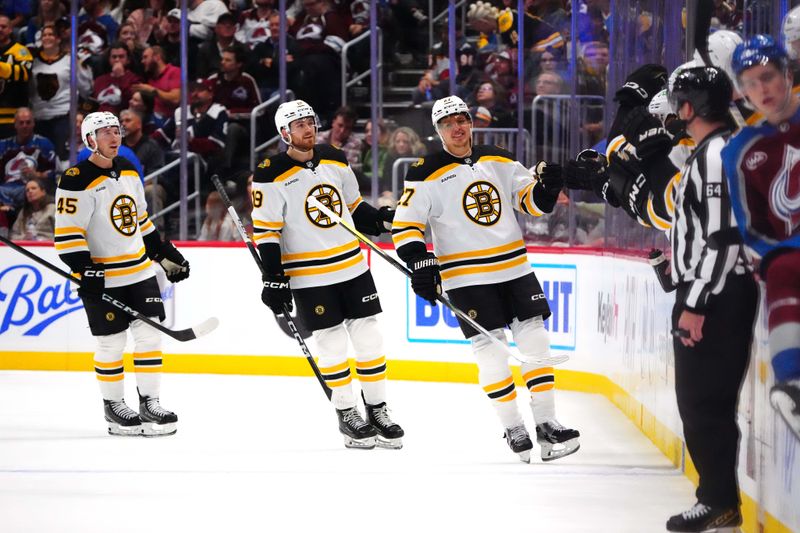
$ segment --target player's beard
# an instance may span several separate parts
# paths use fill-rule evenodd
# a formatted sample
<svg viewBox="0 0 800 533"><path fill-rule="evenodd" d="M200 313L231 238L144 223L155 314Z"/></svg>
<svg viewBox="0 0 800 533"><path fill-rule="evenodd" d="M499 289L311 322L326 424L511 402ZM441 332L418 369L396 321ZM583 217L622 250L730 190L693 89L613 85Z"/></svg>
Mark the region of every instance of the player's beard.
<svg viewBox="0 0 800 533"><path fill-rule="evenodd" d="M303 152L307 152L313 149L315 142L315 137L313 136L309 138L302 138L293 142L292 147L297 150Z"/></svg>

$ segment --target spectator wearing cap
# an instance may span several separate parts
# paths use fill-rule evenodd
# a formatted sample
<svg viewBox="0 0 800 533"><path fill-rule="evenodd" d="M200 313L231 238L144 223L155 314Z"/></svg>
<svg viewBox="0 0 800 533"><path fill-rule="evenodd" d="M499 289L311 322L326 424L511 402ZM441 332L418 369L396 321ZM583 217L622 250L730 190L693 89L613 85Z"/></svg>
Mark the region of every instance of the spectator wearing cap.
<svg viewBox="0 0 800 533"><path fill-rule="evenodd" d="M324 144L328 144L345 152L346 158L355 172L361 172L362 168L361 159L361 149L364 137L353 132L357 115L353 109L347 106L342 106L335 111L330 130L318 133L317 138L317 143Z"/></svg>
<svg viewBox="0 0 800 533"><path fill-rule="evenodd" d="M71 55L62 52L60 36L53 25L48 24L41 31L42 47L36 51L33 63L34 74L31 78L31 105L36 121L36 132L52 141L61 157L65 156L63 148L69 136L70 76ZM88 97L91 93L92 82L90 70L79 63L77 70L78 90L83 97Z"/></svg>
<svg viewBox="0 0 800 533"><path fill-rule="evenodd" d="M188 144L188 150L201 156L206 165L206 171L209 176L217 171L223 163L228 124L228 113L224 106L213 101L213 85L211 80L196 80L189 84L190 113L187 121L183 122L179 108L174 111L174 116L151 136L173 151L179 150L180 128L185 127ZM164 186L175 198L178 193L178 183L176 174L170 174L169 178L164 180ZM203 190L208 189L208 183L203 183Z"/></svg>
<svg viewBox="0 0 800 533"><path fill-rule="evenodd" d="M208 78L213 87L214 101L224 106L232 114L249 114L252 109L261 103L260 92L254 79L250 74L243 72L246 50L242 45L235 45L224 50L221 57L219 74L214 74Z"/></svg>
<svg viewBox="0 0 800 533"><path fill-rule="evenodd" d="M466 100L472 95L479 84L487 78L482 69L478 68L478 63L477 52L474 46L470 43L466 41L458 47L457 53L458 69L456 79L456 95Z"/></svg>
<svg viewBox="0 0 800 533"><path fill-rule="evenodd" d="M99 111L107 111L117 115L126 107L133 94L133 86L142 82L141 77L130 70L130 52L125 44L119 42L110 47L108 60L111 67L110 72L99 77L94 82L93 97L99 104Z"/></svg>
<svg viewBox="0 0 800 533"><path fill-rule="evenodd" d="M68 12L64 4L57 0L39 0L36 14L28 19L27 26L25 33L25 42L28 47L37 48L41 46L41 29L47 24L55 24L61 19L67 16Z"/></svg>
<svg viewBox="0 0 800 533"><path fill-rule="evenodd" d="M274 9L275 5L275 0L253 0L253 8L242 11L238 20L238 28L236 32L236 39L241 42L247 45L250 50L255 49L256 46L269 40L271 33L269 26L269 21L272 15L279 13Z"/></svg>
<svg viewBox="0 0 800 533"><path fill-rule="evenodd" d="M333 80L338 80L340 75L340 57L342 49L349 38L349 24L346 18L332 9L329 0L302 0L303 10L290 28L290 34L294 36L297 42L299 55L297 59L304 81L298 88L299 96L308 102L322 118L327 120L341 99L341 88L339 83L332 83Z"/></svg>
<svg viewBox="0 0 800 533"><path fill-rule="evenodd" d="M163 49L157 45L145 49L142 56L142 63L145 73L145 83L139 83L132 86L133 91L140 91L148 93L154 97L154 120L157 125L163 124L173 113L180 101L180 69L173 65L166 63Z"/></svg>
<svg viewBox="0 0 800 533"><path fill-rule="evenodd" d="M164 20L163 28L163 32L159 32L154 41L164 52L164 56L165 62L180 67L180 29L181 11L177 8L173 8L167 14ZM193 55L192 51L198 46L195 41L190 40L189 48L190 68L194 65L192 59Z"/></svg>
<svg viewBox="0 0 800 533"><path fill-rule="evenodd" d="M482 106L478 106L478 107L471 109L470 112L473 122L473 128L488 128L493 127L493 117L491 113L487 108Z"/></svg>
<svg viewBox="0 0 800 533"><path fill-rule="evenodd" d="M251 55L252 60L246 69L254 77L261 92L262 99L266 99L279 88L279 42L280 16L279 12L274 12L269 18L269 37L255 46ZM291 35L286 35L286 52L287 86L296 88L299 72L296 59L298 53L296 41Z"/></svg>
<svg viewBox="0 0 800 533"><path fill-rule="evenodd" d="M229 12L226 4L220 0L190 0L187 18L189 25L189 37L200 42L210 40L213 36L215 27L220 15Z"/></svg>
<svg viewBox="0 0 800 533"><path fill-rule="evenodd" d="M214 39L202 43L199 47L197 57L195 73L198 78L206 78L220 71L220 65L222 52L235 44L242 44L235 39L236 29L235 17L230 13L224 13L219 16L214 31Z"/></svg>

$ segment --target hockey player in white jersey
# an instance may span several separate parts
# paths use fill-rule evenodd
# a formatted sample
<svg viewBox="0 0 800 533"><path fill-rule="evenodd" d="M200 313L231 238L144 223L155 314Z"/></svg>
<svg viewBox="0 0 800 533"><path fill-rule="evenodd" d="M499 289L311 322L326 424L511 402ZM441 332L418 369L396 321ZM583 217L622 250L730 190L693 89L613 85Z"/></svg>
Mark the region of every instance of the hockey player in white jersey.
<svg viewBox="0 0 800 533"><path fill-rule="evenodd" d="M161 407L159 402L162 365L161 336L158 331L140 320L135 320L99 298L104 292L154 320L164 320L164 309L152 262L157 262L165 270L168 281L177 282L189 277L189 264L170 242L162 240L149 218L141 179L133 164L118 155L122 134L118 118L109 112L90 113L83 121L81 132L83 142L92 152L90 157L65 171L56 191L55 246L61 258L81 280L79 294L83 301L90 329L98 344L94 357L95 370L104 402L105 415L110 435L153 436L174 434L177 429L177 416ZM124 401L124 379L123 356L129 328L135 341L133 356L139 396L139 414L129 408Z"/></svg>
<svg viewBox="0 0 800 533"><path fill-rule="evenodd" d="M280 105L275 116L276 127L282 139L289 147L287 151L263 160L254 172L252 193L254 241L258 247L265 271L262 300L276 314L282 313L284 304L291 309L293 299L297 303L299 319L312 331L319 353L319 369L326 383L332 389L332 398L346 446L351 448L402 447L403 429L389 418L386 402L386 361L382 346L382 337L375 315L381 312L377 291L358 242L343 231L331 230L337 224L317 209L307 205L307 198L311 195L346 220L353 222L363 232L376 235L387 231L394 212L387 208L376 209L362 200L355 176L343 152L328 145L315 145L318 122L313 109L305 101L295 100ZM353 393L351 372L347 357L348 337L354 348L357 373L366 410L366 422L361 416Z"/></svg>
<svg viewBox="0 0 800 533"><path fill-rule="evenodd" d="M472 146L472 120L466 105L459 97L451 96L435 101L431 120L445 149L422 158L409 169L393 224L393 238L398 254L412 272L412 287L416 294L435 305L435 299L443 287L451 301L499 339L506 343L504 328L509 327L521 352L532 359L546 359L549 355L549 338L543 322L550 314L548 303L528 260L526 248L513 209L535 217L552 211L563 184L560 167L540 163L541 172L536 178L507 152L494 146ZM462 333L470 339L479 369L479 382L491 401L502 423L509 446L524 462L529 462L532 443L516 403L516 390L508 360L508 354L466 324L461 322ZM543 461L556 459L577 451L579 432L562 426L556 419L554 403L554 374L552 366L523 362L522 376L530 392L532 409ZM430 229L435 253L428 253L425 242L426 227Z"/></svg>

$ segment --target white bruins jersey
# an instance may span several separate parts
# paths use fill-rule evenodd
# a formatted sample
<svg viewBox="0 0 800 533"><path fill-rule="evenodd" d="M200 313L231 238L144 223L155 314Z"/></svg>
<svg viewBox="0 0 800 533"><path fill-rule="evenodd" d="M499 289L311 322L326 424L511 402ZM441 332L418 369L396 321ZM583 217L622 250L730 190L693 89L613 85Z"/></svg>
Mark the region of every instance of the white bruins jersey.
<svg viewBox="0 0 800 533"><path fill-rule="evenodd" d="M421 158L409 168L393 223L392 236L399 255L406 260L425 244L425 229L430 226L434 251L440 263L441 275L445 290L468 286L498 283L516 279L532 272L521 230L514 213L514 208L535 217L545 213L536 201L541 189L538 180L508 152L496 146L475 146L469 157L457 158L443 151Z"/></svg>
<svg viewBox="0 0 800 533"><path fill-rule="evenodd" d="M307 162L295 161L284 152L262 161L255 170L252 190L254 242L258 245L276 243L280 245L282 263L285 274L290 277L290 286L294 289L331 285L355 278L368 270L357 239L317 209L307 204L307 198L312 195L348 223L353 224L351 214L362 201L355 175L349 166L344 152L328 145L314 145L314 158Z"/></svg>
<svg viewBox="0 0 800 533"><path fill-rule="evenodd" d="M57 187L54 246L66 264L75 264L69 259L70 254L89 253L93 262L105 264L105 286L111 288L133 284L156 275L151 268L151 262L146 253L143 237L156 230L148 217L144 191L139 175L132 163L122 157L116 157L111 169L102 169L89 160L85 160L66 170Z"/></svg>

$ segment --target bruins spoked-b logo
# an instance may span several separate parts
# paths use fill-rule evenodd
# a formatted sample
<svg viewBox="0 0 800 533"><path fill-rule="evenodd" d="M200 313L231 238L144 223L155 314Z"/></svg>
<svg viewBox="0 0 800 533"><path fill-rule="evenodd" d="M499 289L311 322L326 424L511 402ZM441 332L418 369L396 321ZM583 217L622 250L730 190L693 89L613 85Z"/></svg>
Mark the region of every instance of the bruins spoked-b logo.
<svg viewBox="0 0 800 533"><path fill-rule="evenodd" d="M468 217L473 221L481 225L488 226L492 225L499 220L501 213L501 202L499 194L497 190L491 183L484 181L479 181L471 184L464 193L463 200L463 208Z"/></svg>
<svg viewBox="0 0 800 533"><path fill-rule="evenodd" d="M131 236L135 234L137 227L137 210L135 202L129 195L119 195L112 203L110 210L110 216L112 224L116 230L125 236Z"/></svg>
<svg viewBox="0 0 800 533"><path fill-rule="evenodd" d="M313 187L307 196L313 196L322 204L339 216L342 216L342 200L340 195L336 188L327 184L323 184ZM335 222L317 208L309 205L306 202L305 207L307 216L312 223L317 226L323 228L328 228L333 226Z"/></svg>

